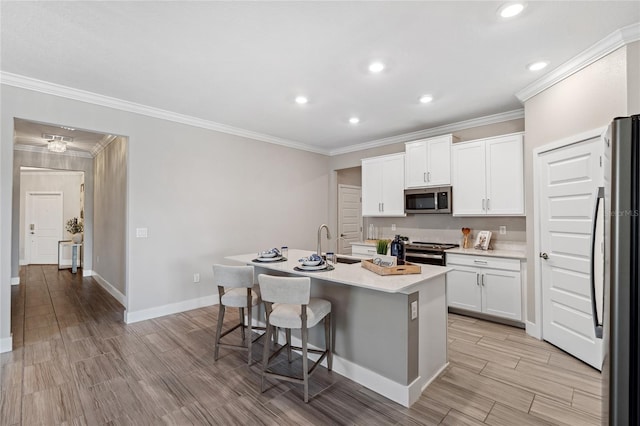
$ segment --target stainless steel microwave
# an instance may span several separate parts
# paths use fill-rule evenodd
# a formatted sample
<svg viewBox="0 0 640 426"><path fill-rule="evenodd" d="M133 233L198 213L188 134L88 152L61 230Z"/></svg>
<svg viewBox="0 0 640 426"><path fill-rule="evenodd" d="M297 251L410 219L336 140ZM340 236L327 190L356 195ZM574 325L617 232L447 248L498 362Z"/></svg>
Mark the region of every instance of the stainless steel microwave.
<svg viewBox="0 0 640 426"><path fill-rule="evenodd" d="M449 186L445 187L422 188L416 189L408 189L404 191L405 201L405 212L414 214L437 213L445 214L452 212L452 199L451 194L452 188Z"/></svg>

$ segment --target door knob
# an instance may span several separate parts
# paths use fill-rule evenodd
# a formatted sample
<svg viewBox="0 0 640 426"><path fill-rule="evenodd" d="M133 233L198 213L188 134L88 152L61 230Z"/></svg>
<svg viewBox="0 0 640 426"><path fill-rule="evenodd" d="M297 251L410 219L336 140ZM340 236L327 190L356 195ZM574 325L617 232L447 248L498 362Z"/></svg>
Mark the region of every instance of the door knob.
<svg viewBox="0 0 640 426"><path fill-rule="evenodd" d="M547 253L541 252L540 254L539 252L539 257L541 257L543 259L547 260L549 257Z"/></svg>
<svg viewBox="0 0 640 426"><path fill-rule="evenodd" d="M347 235L343 233L342 234L341 232L340 237L344 237Z"/></svg>

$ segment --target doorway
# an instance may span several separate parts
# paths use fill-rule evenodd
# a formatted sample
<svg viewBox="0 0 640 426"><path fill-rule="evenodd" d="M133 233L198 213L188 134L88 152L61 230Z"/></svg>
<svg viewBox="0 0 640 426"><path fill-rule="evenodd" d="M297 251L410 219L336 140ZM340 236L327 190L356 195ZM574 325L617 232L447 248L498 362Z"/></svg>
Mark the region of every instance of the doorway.
<svg viewBox="0 0 640 426"><path fill-rule="evenodd" d="M603 170L601 160L603 146L599 135L585 139L577 138L572 142L537 153L536 162L538 193L536 210L539 226L536 235L539 246L538 256L542 311L542 338L595 368L601 369L603 356L603 341L596 336L593 317L594 295L592 291L591 268L595 213L599 190L603 180Z"/></svg>
<svg viewBox="0 0 640 426"><path fill-rule="evenodd" d="M24 241L26 264L56 264L58 261L58 241L62 240L63 232L62 226L63 218L63 192L27 192L25 204L25 243Z"/></svg>
<svg viewBox="0 0 640 426"><path fill-rule="evenodd" d="M340 254L351 255L352 251L351 243L361 241L362 230L361 186L338 185L338 227L339 237L336 251Z"/></svg>

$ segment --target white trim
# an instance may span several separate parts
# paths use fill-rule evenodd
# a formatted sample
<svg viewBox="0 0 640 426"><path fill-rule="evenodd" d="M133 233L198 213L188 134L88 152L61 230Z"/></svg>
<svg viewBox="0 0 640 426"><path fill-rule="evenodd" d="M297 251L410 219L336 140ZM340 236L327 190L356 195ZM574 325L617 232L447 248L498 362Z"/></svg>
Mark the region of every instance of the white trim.
<svg viewBox="0 0 640 426"><path fill-rule="evenodd" d="M428 378L418 377L408 385L403 385L377 373L334 354L333 361L332 371L337 373L391 400L408 408L419 399L423 391L446 369L449 364L448 362L437 371L433 376ZM292 334L291 339L292 346L301 346L301 340ZM320 355L312 353L308 353L308 357L313 361L319 359ZM285 341L285 336L282 330L278 337L280 341ZM317 349L322 350L322 349L308 343L308 348ZM322 364L326 367L326 358ZM293 351L299 353L301 351Z"/></svg>
<svg viewBox="0 0 640 426"><path fill-rule="evenodd" d="M640 22L617 30L558 67L541 78L532 83L516 93L516 97L523 103L529 99L584 68L620 48L626 45L640 40Z"/></svg>
<svg viewBox="0 0 640 426"><path fill-rule="evenodd" d="M40 176L43 174L53 174L57 176L84 176L84 172L80 171L62 170L45 169L39 168L38 169L32 168L21 168L20 173L21 175L36 176Z"/></svg>
<svg viewBox="0 0 640 426"><path fill-rule="evenodd" d="M330 156L338 155L377 147L399 143L404 143L425 138L442 135L465 129L493 124L524 118L524 109L519 109L512 111L485 116L422 130L390 137L332 150L329 153Z"/></svg>
<svg viewBox="0 0 640 426"><path fill-rule="evenodd" d="M129 324L145 320L164 316L186 311L208 306L216 305L218 302L217 294L206 296L169 304L151 308L134 311L125 310L125 323Z"/></svg>
<svg viewBox="0 0 640 426"><path fill-rule="evenodd" d="M19 285L20 283L20 278L19 276L17 277L12 277L11 279L11 283L12 287L14 285Z"/></svg>
<svg viewBox="0 0 640 426"><path fill-rule="evenodd" d="M126 308L126 298L124 294L123 294L116 288L110 283L98 274L92 271L89 272L93 272L92 276L100 286L116 299L116 300ZM86 273L83 270L83 276L89 276L84 274Z"/></svg>
<svg viewBox="0 0 640 426"><path fill-rule="evenodd" d="M81 276L85 277L97 275L93 270L86 269L82 268L83 275Z"/></svg>
<svg viewBox="0 0 640 426"><path fill-rule="evenodd" d="M0 339L0 353L8 352L12 351L12 336L9 337Z"/></svg>
<svg viewBox="0 0 640 426"><path fill-rule="evenodd" d="M0 74L0 82L6 85L34 91L115 109L193 126L261 141L292 148L326 155L327 151L297 142L273 136L226 125L219 123L144 105L70 87L44 81L3 71Z"/></svg>
<svg viewBox="0 0 640 426"><path fill-rule="evenodd" d="M541 227L540 220L540 195L541 189L539 184L541 163L540 155L553 150L574 144L580 143L593 138L601 136L606 131L606 127L600 127L555 141L533 149L533 159L534 163L533 172L533 197L534 249L533 255L534 267L535 320L534 324L527 320L526 327L527 333L540 339L543 339L542 322L542 293L541 270L542 266L539 256L535 255L540 252Z"/></svg>

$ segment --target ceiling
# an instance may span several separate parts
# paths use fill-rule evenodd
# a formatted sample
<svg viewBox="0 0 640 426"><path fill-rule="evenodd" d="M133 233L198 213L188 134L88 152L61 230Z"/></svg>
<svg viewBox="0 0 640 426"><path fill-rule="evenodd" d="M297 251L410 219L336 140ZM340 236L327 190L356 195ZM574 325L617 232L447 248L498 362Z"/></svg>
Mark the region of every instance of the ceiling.
<svg viewBox="0 0 640 426"><path fill-rule="evenodd" d="M320 152L332 153L387 138L476 118L520 110L523 106L515 94L620 28L640 22L639 1L528 2L522 15L507 20L496 15L503 2L404 2L398 1L346 2L333 1L267 2L218 1L180 2L65 2L13 2L1 1L1 68L4 75L16 74L186 116L236 133L246 132L266 140L288 143ZM42 125L25 123L16 133L25 140L41 137ZM367 71L370 61L383 61L387 67L377 75ZM530 72L527 65L542 59L551 64L542 71ZM417 101L422 94L431 94L435 100L425 105ZM305 95L310 101L303 106L293 102L296 96ZM351 116L360 117L359 125L348 123Z"/></svg>

